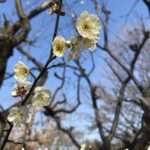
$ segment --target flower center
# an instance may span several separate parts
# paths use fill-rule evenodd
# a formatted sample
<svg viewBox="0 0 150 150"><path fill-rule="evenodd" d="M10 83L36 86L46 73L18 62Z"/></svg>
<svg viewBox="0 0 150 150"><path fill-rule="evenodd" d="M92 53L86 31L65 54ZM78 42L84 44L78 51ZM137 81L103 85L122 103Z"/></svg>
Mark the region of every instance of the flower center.
<svg viewBox="0 0 150 150"><path fill-rule="evenodd" d="M17 92L18 95L23 95L27 92L27 88L23 85L23 86L18 87Z"/></svg>
<svg viewBox="0 0 150 150"><path fill-rule="evenodd" d="M57 46L57 51L61 51L60 52L62 51L62 46L60 45Z"/></svg>
<svg viewBox="0 0 150 150"><path fill-rule="evenodd" d="M20 121L19 122L23 120L24 120L24 116L23 113L19 112L16 114L16 121Z"/></svg>
<svg viewBox="0 0 150 150"><path fill-rule="evenodd" d="M44 94L42 93L38 95L37 98L38 101L42 101L44 97Z"/></svg>
<svg viewBox="0 0 150 150"><path fill-rule="evenodd" d="M20 67L18 71L17 70L18 75L24 75L28 74L28 70L26 68L22 67Z"/></svg>
<svg viewBox="0 0 150 150"><path fill-rule="evenodd" d="M86 31L89 29L89 26L86 24L83 25L83 30Z"/></svg>

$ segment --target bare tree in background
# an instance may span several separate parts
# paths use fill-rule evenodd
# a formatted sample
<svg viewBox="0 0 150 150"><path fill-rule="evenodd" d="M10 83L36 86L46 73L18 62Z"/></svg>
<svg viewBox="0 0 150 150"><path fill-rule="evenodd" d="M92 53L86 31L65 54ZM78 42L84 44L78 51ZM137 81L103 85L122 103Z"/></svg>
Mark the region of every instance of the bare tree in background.
<svg viewBox="0 0 150 150"><path fill-rule="evenodd" d="M110 30L109 25L111 17L111 10L108 10L104 0L101 4L98 0L90 0L93 5L97 14L101 19L101 24L103 32L103 44L98 43L96 50L92 53L86 53L80 56L80 59L69 62L63 57L59 62L52 54L52 48L49 55L44 65L27 51L23 48L28 45L35 45L34 41L29 40L28 36L31 31L31 20L39 15L46 10L51 8L54 4L58 4L58 10L53 14L56 14L56 20L52 40L56 37L61 18L69 17L63 13L68 12L72 15L70 21L73 28L75 25L77 15L75 8L82 1L77 1L73 2L74 6L65 1L60 0L56 1L45 2L38 7L31 10L26 14L22 5L21 0L14 0L15 7L18 18L18 21L11 23L4 12L3 16L4 20L3 25L0 29L0 47L1 51L0 56L0 86L2 87L5 80L12 77L13 73L6 73L6 69L9 59L16 50L35 65L30 71L34 79L34 82L29 92L23 102L17 102L15 106L25 103L30 96L37 85L44 85L48 79L48 75L52 72L55 78L60 84L54 90L50 106L45 107L41 115L46 120L40 120L38 125L35 118L30 124L26 124L27 128L20 130L19 134L13 128L11 124L7 122L7 117L9 109L5 110L1 107L0 120L1 150L5 149L15 148L36 149L40 148L59 149L80 149L82 144L87 144L85 149L100 150L122 150L126 149L133 150L146 150L150 143L150 76L150 57L149 42L150 31L146 19L138 17L136 25L132 25L132 27L124 27L121 31L114 34L113 40L110 40ZM79 112L78 119L73 121L81 123L88 122L89 124L87 130L89 135L94 135L96 140L94 141L89 138L83 140L82 136L88 135L84 131L77 130L73 124L68 127L64 127L63 122L67 117L75 114L82 105L89 109L84 111L85 116ZM74 102L70 104L69 90L65 92L67 86L73 86L74 91ZM41 123L41 132L33 129ZM104 63L105 67L100 69L100 61ZM34 77L34 70L38 71L38 75ZM17 143L14 135L18 135ZM92 112L87 116L87 110ZM101 78L106 82L100 83ZM100 73L104 69L105 74ZM104 57L100 56L104 53ZM55 72L51 71L55 68ZM82 101L86 98L86 102ZM89 66L87 69L87 63Z"/></svg>

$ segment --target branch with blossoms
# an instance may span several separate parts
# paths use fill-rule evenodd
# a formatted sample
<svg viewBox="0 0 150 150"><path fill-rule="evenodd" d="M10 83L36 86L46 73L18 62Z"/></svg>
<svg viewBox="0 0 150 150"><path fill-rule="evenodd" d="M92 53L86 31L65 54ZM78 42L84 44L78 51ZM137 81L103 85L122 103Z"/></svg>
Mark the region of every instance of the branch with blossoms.
<svg viewBox="0 0 150 150"><path fill-rule="evenodd" d="M30 84L27 80L26 82L26 78L29 74L29 71L27 66L26 66L21 62L18 63L15 67L15 77L17 81L16 91L15 91L11 94L14 96L20 96L22 101L21 104L20 108L18 107L14 107L10 109L10 112L8 116L8 119L10 126L6 135L3 142L2 141L1 148L3 150L4 148L10 133L13 127L13 125L16 126L20 126L22 122L23 123L27 121L29 117L29 108L24 106L23 106L26 102L30 96L30 95L34 89L38 81L44 73L46 71L47 67L52 60L56 58L57 57L53 57L53 55L50 55L43 69L30 88ZM38 103L41 107L42 104L44 106L48 101L50 97L50 92L47 90L41 87L42 88L39 87L35 90L38 92L40 88L40 94L36 93L34 99L38 98L38 100L34 102L34 105L38 105ZM17 8L20 19L24 18L23 16L23 12L21 4L22 3L18 0L16 3ZM59 21L59 15L61 14L57 14L56 26L55 27L53 39L54 39L57 34L58 27ZM44 98L43 96L45 96L46 99L45 99L44 103L40 101L40 104L39 104L39 100L41 100ZM62 3L62 1L60 1L59 4L59 9L61 9ZM13 122L13 124L10 123ZM25 98L24 96L25 94ZM51 50L52 52L52 49Z"/></svg>
<svg viewBox="0 0 150 150"><path fill-rule="evenodd" d="M50 51L50 54L44 66L41 70L40 74L36 77L30 72L28 67L24 63L20 61L15 65L14 70L14 76L16 80L15 90L10 94L14 97L20 97L20 102L18 106L12 107L9 111L8 118L7 116L9 128L6 132L6 134L2 142L1 149L3 150L13 127L17 128L22 127L25 123L29 123L32 115L30 111L31 107L35 107L36 109L40 110L44 107L49 115L55 120L59 128L70 137L73 143L80 149L80 146L73 136L70 129L65 129L61 126L60 122L57 118L56 114L61 113L72 113L77 109L80 104L80 77L78 83L77 98L78 102L77 105L70 109L62 109L60 108L56 110L51 110L50 100L52 104L55 97L55 93L52 99L52 93L47 88L37 86L39 81L44 74L49 68L49 64L58 57L63 57L66 52L67 48L71 48L67 58L68 62L69 61L74 58L77 62L83 50L87 49L91 51L95 49L99 36L101 30L99 17L94 14L90 14L86 11L82 12L78 20L76 25L77 31L69 40L65 40L65 38L61 36L56 36L58 28L60 15L63 15L61 9L62 4L62 0L60 0L59 3L52 6L52 10L48 12L51 16L53 13L57 13L57 15L55 27L53 37L52 47ZM28 19L33 17L36 12L31 12L30 16L25 16L21 4L21 0L16 0L16 6L18 14L20 21L26 23L24 24L17 23L13 26L13 30L18 31L21 26L25 30L14 38L17 46L21 38L25 39L28 33L29 28L30 28ZM39 65L31 56L26 54L19 46L18 50L32 60L39 68ZM61 85L56 91L56 95L60 88L61 89L63 85L65 80L65 76L62 78L57 75L55 76L58 77L63 81ZM28 79L29 74L34 78L34 82L32 84ZM65 99L64 101L55 103L53 109L60 104L67 101ZM65 66L64 68L64 75L65 73Z"/></svg>
<svg viewBox="0 0 150 150"><path fill-rule="evenodd" d="M16 128L23 129L23 126L29 127L32 122L31 118L36 120L31 109L35 110L54 123L56 127L64 133L78 149L82 150L89 149L101 149L106 150L115 149L133 149L140 150L146 148L150 139L149 119L150 121L149 84L149 54L149 31L142 21L140 26L130 30L125 35L115 34L110 31L109 25L111 17L111 13L103 3L96 0L88 1L94 6L96 14L90 14L86 11L82 12L79 18L74 10L74 4L80 3L81 1L69 2L65 1L64 8L71 13L67 13L68 17L72 15L71 27L75 27L74 33L67 39L61 35L57 36L57 31L59 24L59 17L66 14L59 6L61 1L55 0L43 4L26 15L23 10L20 1L16 0L17 12L19 20L11 26L15 36L10 35L11 39L15 39L16 45L11 46L17 48L18 52L22 54L31 61L34 67L30 68L21 61L16 64L14 68L14 73L6 74L6 79L13 76L15 77L16 81L15 87L11 94L15 98L19 99L19 102L12 106L4 112L0 113L0 121L5 122L6 115L8 121L3 131L2 140L3 148L9 142L20 144L23 148L27 149L28 141L24 138L29 133L23 133L24 135L20 141L12 137L13 133L12 128ZM57 14L55 28L53 38L51 43L52 47L49 52L49 56L44 66L24 48L24 44L30 46L37 40L29 40L26 38L30 29L29 21L34 17L45 9L50 7L48 14L50 15ZM86 142L81 145L80 142L85 138L79 139L75 133L76 130L74 122L71 122L72 125L64 124L69 115L73 116L80 112L81 101L85 102L86 107L90 106L90 111L84 110L82 115L87 114L86 119L88 119L90 133L96 135L96 141ZM57 79L59 85L55 88L54 92L43 86L49 77L49 73L53 73L53 77ZM10 30L10 25L4 13L4 21L5 34ZM5 46L1 54L8 51L5 47L9 44L10 40L5 40L0 43L0 48ZM103 44L98 43L99 35L102 26L104 30L103 39ZM87 49L90 53L84 57L81 57ZM101 76L95 76L95 70L97 75L97 69ZM116 38L110 38L111 33ZM47 123L49 127L48 132L52 125ZM80 121L83 126L85 120ZM36 134L35 138L29 140L36 140L36 136L40 135ZM23 46L17 44L24 42ZM35 69L40 75L36 75ZM100 50L94 51L95 47ZM48 143L45 148L52 144ZM94 113L88 114L91 110ZM1 56L1 61L5 58ZM87 2L83 0L82 4ZM101 18L101 26L99 18ZM2 35L0 32L0 40ZM134 37L131 33L135 33ZM28 130L32 130L31 126ZM146 50L145 45L148 45ZM71 73L75 76L70 76ZM9 54L7 58L13 53ZM103 59L105 64L103 66ZM81 119L81 113L79 117ZM97 82L99 79L100 83ZM35 132L30 131L34 134ZM27 80L32 78L32 80Z"/></svg>
<svg viewBox="0 0 150 150"><path fill-rule="evenodd" d="M7 64L8 59L13 55L14 49L16 47L22 43L26 41L27 41L27 37L31 29L30 26L30 20L34 18L41 14L41 13L47 9L51 9L54 7L52 6L57 6L57 9L53 13L61 15L61 16L66 14L64 12L63 10L59 11L58 9L59 7L58 3L60 2L55 0L45 2L40 6L36 8L31 10L28 14L25 14L22 7L21 0L14 0L17 12L17 17L18 15L19 20L12 24L7 18L8 17L4 14L3 13L4 20L3 25L4 23L4 27L0 29L0 47L2 50L0 56L0 62L1 66L0 71L0 86L2 85L5 78L5 75Z"/></svg>

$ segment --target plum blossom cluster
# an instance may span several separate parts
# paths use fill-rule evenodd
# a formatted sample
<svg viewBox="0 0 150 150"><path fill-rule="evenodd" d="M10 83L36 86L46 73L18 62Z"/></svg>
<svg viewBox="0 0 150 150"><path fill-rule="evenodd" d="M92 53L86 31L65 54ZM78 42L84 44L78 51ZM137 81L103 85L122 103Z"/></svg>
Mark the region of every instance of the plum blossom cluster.
<svg viewBox="0 0 150 150"><path fill-rule="evenodd" d="M33 94L32 92L31 100L27 100L28 102L29 103L23 106L21 105L17 107L17 106L11 108L9 112L8 118L7 118L9 122L14 123L12 124L16 127L20 127L23 124L30 122L32 114L31 113L31 107L37 107L35 108L40 109L44 106L48 106L50 102L51 96L51 92L47 89L43 87L36 87L34 90ZM30 73L29 68L22 62L20 61L15 65L14 70L14 78L16 79L15 90L10 94L14 97L19 97L23 102L26 97L32 86L32 83L29 81L27 79Z"/></svg>
<svg viewBox="0 0 150 150"><path fill-rule="evenodd" d="M100 20L98 16L94 14L90 14L86 11L83 11L77 21L76 26L77 31L69 40L65 40L65 38L61 36L56 36L52 44L53 52L54 56L55 55L58 57L63 57L66 52L67 48L71 48L67 58L69 60L74 59L78 59L81 52L86 49L93 51L95 48L101 32ZM51 98L51 92L43 87L36 87L32 93L31 98L31 100L27 100L28 104L12 107L9 112L8 119L9 122L13 123L13 125L19 127L23 124L28 122L31 118L30 107L42 108L44 106L48 106ZM16 79L15 90L10 94L14 97L18 97L21 98L21 101L24 101L32 86L32 82L28 81L28 77L30 74L29 68L22 62L20 61L15 65L14 70L14 78ZM54 6L53 10L54 11L55 10L55 6ZM83 145L83 150L85 146L86 145Z"/></svg>
<svg viewBox="0 0 150 150"><path fill-rule="evenodd" d="M90 14L86 11L83 11L77 21L76 25L77 33L74 34L70 39L71 40L65 40L65 38L61 36L57 36L54 40L52 44L54 56L55 54L57 57L61 57L64 56L65 52L66 52L67 48L70 48L70 51L67 58L68 60L75 59L77 60L78 59L81 52L82 51L86 49L92 51L96 48L96 44L100 36L101 29L99 17L95 14Z"/></svg>
<svg viewBox="0 0 150 150"><path fill-rule="evenodd" d="M29 75L29 68L22 62L20 61L15 65L14 70L14 78L16 79L15 90L10 94L14 97L19 97L19 96L23 98L24 98L24 97L28 92L30 89L32 84L31 82L27 80L27 78Z"/></svg>

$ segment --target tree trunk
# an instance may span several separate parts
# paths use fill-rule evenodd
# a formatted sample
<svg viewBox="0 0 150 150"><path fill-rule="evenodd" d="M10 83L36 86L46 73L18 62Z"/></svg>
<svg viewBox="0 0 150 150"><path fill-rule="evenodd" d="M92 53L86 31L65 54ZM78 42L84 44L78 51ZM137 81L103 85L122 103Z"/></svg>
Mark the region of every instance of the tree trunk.
<svg viewBox="0 0 150 150"><path fill-rule="evenodd" d="M1 87L4 80L4 78L7 66L7 62L10 57L11 55L12 57L13 51L12 40L11 38L12 36L8 34L6 30L0 29L0 87Z"/></svg>

